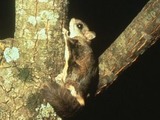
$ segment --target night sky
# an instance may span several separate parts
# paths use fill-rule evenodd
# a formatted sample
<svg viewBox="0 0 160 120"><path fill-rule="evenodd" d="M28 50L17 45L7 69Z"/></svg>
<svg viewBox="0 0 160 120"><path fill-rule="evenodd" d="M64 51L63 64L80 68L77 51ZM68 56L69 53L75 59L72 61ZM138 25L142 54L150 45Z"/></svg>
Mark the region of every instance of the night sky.
<svg viewBox="0 0 160 120"><path fill-rule="evenodd" d="M119 119L128 120L142 120L149 119L154 120L160 118L160 98L159 100L160 92L160 41L158 41L135 61L132 66L119 75L117 81L113 84L102 94L97 97L93 104L89 105L81 120L86 120L88 117L88 120L121 120ZM114 41L140 11L143 7L149 0L87 0L70 0L69 9L69 18L75 17L80 19L87 23L90 29L96 32L97 37L92 46L97 56L101 55L106 48ZM0 39L9 37L13 37L14 29L14 0L0 0Z"/></svg>

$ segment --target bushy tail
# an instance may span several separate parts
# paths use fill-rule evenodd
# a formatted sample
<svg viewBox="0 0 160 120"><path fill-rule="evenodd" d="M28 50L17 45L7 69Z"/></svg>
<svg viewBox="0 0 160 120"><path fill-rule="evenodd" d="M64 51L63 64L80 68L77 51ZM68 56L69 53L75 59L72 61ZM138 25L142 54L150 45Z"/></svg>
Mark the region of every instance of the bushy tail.
<svg viewBox="0 0 160 120"><path fill-rule="evenodd" d="M62 87L55 82L50 82L49 84L44 86L42 90L42 94L45 100L51 104L55 110L58 115L63 118L70 118L76 116L76 114L78 114L81 110L83 106L81 106L77 100L76 99L76 98L71 95L69 90L64 87Z"/></svg>

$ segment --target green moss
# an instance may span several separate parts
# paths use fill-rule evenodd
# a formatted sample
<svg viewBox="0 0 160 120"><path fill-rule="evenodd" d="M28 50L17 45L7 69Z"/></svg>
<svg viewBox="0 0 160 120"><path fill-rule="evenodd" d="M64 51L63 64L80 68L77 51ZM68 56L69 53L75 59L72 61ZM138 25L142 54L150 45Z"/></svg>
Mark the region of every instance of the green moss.
<svg viewBox="0 0 160 120"><path fill-rule="evenodd" d="M25 68L18 68L18 73L19 71L18 75L18 78L23 81L25 82L29 82L29 81L33 80L32 73L32 69L27 67L23 67Z"/></svg>
<svg viewBox="0 0 160 120"><path fill-rule="evenodd" d="M27 105L26 105L30 112L33 112L31 113L35 112L35 109L41 104L43 100L40 93L36 93L29 95L29 96L27 100Z"/></svg>

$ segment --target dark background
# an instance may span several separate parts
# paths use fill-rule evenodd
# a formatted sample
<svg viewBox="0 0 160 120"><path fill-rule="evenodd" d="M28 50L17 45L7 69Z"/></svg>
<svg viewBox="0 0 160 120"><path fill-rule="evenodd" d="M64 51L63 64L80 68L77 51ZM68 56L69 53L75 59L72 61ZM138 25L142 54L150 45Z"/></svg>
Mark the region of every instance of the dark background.
<svg viewBox="0 0 160 120"><path fill-rule="evenodd" d="M89 105L82 119L80 120L84 120L88 118L88 120L139 120L152 119L150 120L160 119L160 98L159 100L160 92L160 46L160 42L158 41L150 48L133 63L133 65L121 74L119 76L116 82L112 85L102 94L97 97L93 104ZM127 26L133 19L141 10L148 0L98 0L100 1L92 0L70 0L69 9L69 18L75 17L80 19L87 23L91 30L95 31L97 35L96 39L93 43L93 48L97 56L101 55L106 48L112 43ZM15 14L14 4L14 0L0 0L0 39L9 37L13 37L15 26L14 24L15 22L14 18Z"/></svg>

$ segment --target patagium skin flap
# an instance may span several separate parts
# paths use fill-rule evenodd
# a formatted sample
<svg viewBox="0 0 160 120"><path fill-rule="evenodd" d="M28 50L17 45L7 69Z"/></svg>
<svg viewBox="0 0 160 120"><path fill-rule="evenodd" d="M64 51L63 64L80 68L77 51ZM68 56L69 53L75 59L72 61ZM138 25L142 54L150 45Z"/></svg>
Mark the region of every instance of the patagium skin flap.
<svg viewBox="0 0 160 120"><path fill-rule="evenodd" d="M63 32L65 44L65 64L63 69L61 73L53 80L45 86L44 86L43 90L43 94L46 101L50 103L54 108L56 112L60 117L65 118L69 118L74 116L79 113L86 104L86 101L90 98L94 96L97 89L98 79L98 59L95 58L92 49L90 45L92 39L94 39L96 35L93 31L90 31L88 27L85 23L78 19L73 18L70 20L69 27L69 31L67 31L64 27Z"/></svg>

